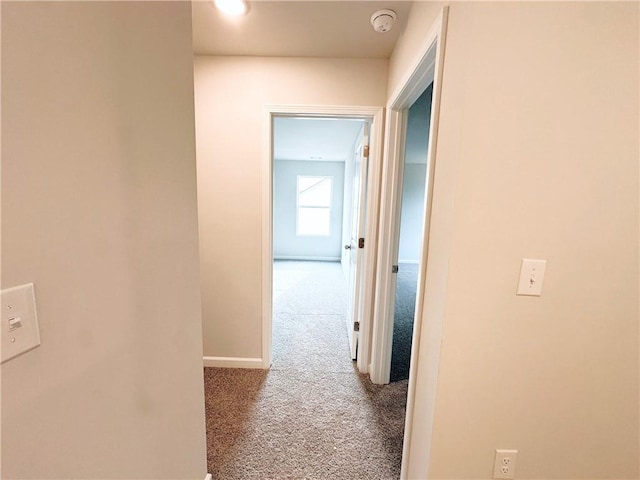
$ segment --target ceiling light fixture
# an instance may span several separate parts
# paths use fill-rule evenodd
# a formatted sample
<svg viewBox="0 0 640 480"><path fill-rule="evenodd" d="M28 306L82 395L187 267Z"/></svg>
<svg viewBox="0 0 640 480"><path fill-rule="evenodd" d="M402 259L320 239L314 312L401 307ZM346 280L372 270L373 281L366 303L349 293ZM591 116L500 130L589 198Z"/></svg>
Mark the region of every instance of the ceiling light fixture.
<svg viewBox="0 0 640 480"><path fill-rule="evenodd" d="M214 0L215 6L222 12L228 15L235 16L240 16L245 14L248 10L248 6L246 0Z"/></svg>
<svg viewBox="0 0 640 480"><path fill-rule="evenodd" d="M370 21L373 27L376 32L383 33L391 30L396 19L396 13L391 10L386 9L375 12L371 17Z"/></svg>

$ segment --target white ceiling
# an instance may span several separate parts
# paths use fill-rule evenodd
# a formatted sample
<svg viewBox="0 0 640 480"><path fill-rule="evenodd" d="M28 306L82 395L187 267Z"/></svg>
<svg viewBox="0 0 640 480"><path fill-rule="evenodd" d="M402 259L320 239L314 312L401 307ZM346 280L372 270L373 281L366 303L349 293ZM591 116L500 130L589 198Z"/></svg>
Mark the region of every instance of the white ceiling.
<svg viewBox="0 0 640 480"><path fill-rule="evenodd" d="M362 1L290 1L253 1L249 0L249 12L244 16L237 18L229 18L219 12L210 0L201 0L192 2L193 34L194 54L215 55L353 58L389 58L399 34L403 31L411 2L394 0ZM399 17L392 31L385 33L375 32L370 23L370 17L375 11L388 8L394 10Z"/></svg>
<svg viewBox="0 0 640 480"><path fill-rule="evenodd" d="M281 160L345 161L347 157L353 153L354 144L363 123L363 120L346 120L276 117L274 121L274 159Z"/></svg>
<svg viewBox="0 0 640 480"><path fill-rule="evenodd" d="M389 58L398 37L404 29L409 10L412 2L395 0L351 1L323 0L319 1L297 0L268 1L262 0L249 0L249 12L244 16L237 18L229 18L218 11L211 0L197 0L192 2L193 38L194 53L204 55L237 56L319 57L330 58ZM349 156L362 122L358 121L322 119L298 119L281 117L275 120L274 131L274 159L343 161ZM382 9L393 9L398 17L392 31L385 33L375 32L370 23L371 14Z"/></svg>

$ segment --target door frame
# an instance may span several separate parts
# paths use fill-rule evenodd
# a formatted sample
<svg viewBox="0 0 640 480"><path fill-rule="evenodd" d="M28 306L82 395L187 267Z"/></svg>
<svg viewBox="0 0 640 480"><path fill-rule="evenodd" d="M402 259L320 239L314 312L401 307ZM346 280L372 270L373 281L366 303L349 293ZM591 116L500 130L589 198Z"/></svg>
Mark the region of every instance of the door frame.
<svg viewBox="0 0 640 480"><path fill-rule="evenodd" d="M381 185L380 230L375 306L376 318L372 340L371 381L380 384L389 382L393 333L393 312L395 276L391 271L398 247L403 166L408 110L433 80L433 87L428 149L425 200L425 215L419 264L416 306L414 317L401 472L400 478L405 479L414 476L416 471L426 472L429 460L430 438L417 441L415 448L427 446L414 455L413 432L430 435L440 350L442 316L424 318L434 310L433 305L425 309L426 291L432 289L429 265L429 246L436 160L444 56L447 22L449 9L445 5L429 30L419 54L400 85L390 97L387 106L385 159ZM416 409L416 388L418 376L418 358L429 357L429 372L420 372L421 379L428 377L428 385L420 387L421 393L428 388L428 396L419 398L420 408ZM420 352L421 340L424 335L424 346L430 351ZM444 282L447 278L440 278L438 282ZM419 424L420 432L413 427Z"/></svg>
<svg viewBox="0 0 640 480"><path fill-rule="evenodd" d="M372 319L374 292L376 251L378 232L378 215L379 207L382 154L384 107L365 106L283 105L264 105L263 112L262 188L262 368L269 369L272 361L273 289L273 230L273 117L303 117L361 119L371 122L369 161L369 172L367 180L366 230L364 256L364 267L360 314L360 332L358 350L357 368L362 373L368 373L369 369L372 327Z"/></svg>
<svg viewBox="0 0 640 480"><path fill-rule="evenodd" d="M382 176L380 231L375 305L376 323L373 333L371 375L372 382L378 384L389 384L393 336L396 275L392 273L392 266L397 260L400 229L406 135L409 109L432 81L434 83L431 106L424 205L424 221L420 251L416 305L414 313L414 331L419 330L422 310L424 278L428 251L428 234L430 222L436 149L441 80L441 67L443 44L438 38L444 38L442 15L431 29L428 45L411 75L395 95L391 97L387 106L387 135L386 156ZM414 341L418 340L414 336L411 349L415 349Z"/></svg>

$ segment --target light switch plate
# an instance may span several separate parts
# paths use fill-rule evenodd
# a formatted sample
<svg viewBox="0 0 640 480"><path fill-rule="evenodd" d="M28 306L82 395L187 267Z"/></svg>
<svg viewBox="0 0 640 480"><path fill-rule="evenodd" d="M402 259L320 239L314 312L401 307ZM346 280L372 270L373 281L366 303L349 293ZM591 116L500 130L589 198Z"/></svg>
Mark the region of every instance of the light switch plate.
<svg viewBox="0 0 640 480"><path fill-rule="evenodd" d="M1 353L1 364L40 345L40 337L36 311L34 288L33 283L7 289L0 292L2 313L1 318L1 327L0 331L2 348Z"/></svg>
<svg viewBox="0 0 640 480"><path fill-rule="evenodd" d="M546 260L532 259L523 258L522 260L521 269L517 292L517 295L536 296L540 296L542 291L543 282L546 266Z"/></svg>

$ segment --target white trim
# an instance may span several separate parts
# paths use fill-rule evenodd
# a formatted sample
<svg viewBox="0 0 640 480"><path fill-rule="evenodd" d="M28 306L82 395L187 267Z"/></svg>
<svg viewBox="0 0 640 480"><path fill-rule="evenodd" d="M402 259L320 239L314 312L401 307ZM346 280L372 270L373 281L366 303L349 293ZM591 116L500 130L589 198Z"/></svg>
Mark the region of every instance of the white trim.
<svg viewBox="0 0 640 480"><path fill-rule="evenodd" d="M272 139L273 121L273 109L265 106L263 110L262 187L262 279L262 365L264 369L270 368L272 355L272 336L273 292L272 285L273 271L273 245L272 222L273 209L272 202L273 178L273 143Z"/></svg>
<svg viewBox="0 0 640 480"><path fill-rule="evenodd" d="M398 264L418 264L421 262L418 260L410 260L398 259Z"/></svg>
<svg viewBox="0 0 640 480"><path fill-rule="evenodd" d="M208 473L207 473L204 480L213 480L212 474Z"/></svg>
<svg viewBox="0 0 640 480"><path fill-rule="evenodd" d="M403 158L406 134L407 112L389 109L387 117L387 145L381 197L380 230L380 247L378 253L378 266L375 303L376 321L373 334L371 362L371 381L376 384L384 384L389 383L391 359L391 349L389 344L393 337L393 322L394 294L397 280L397 276L391 272L398 254L399 222L401 207L403 162L398 160Z"/></svg>
<svg viewBox="0 0 640 480"><path fill-rule="evenodd" d="M392 266L398 257L399 211L401 200L401 180L408 109L420 95L433 79L433 86L425 199L425 217L420 258L411 357L401 472L400 479L406 479L418 471L423 474L429 461L431 451L412 452L412 445L415 421L420 421L420 427L414 433L431 437L437 373L429 381L429 399L421 399L418 417L414 416L416 409L416 389L418 361L423 330L423 324L429 327L430 337L428 341L431 351L422 353L430 356L429 372L438 370L442 317L423 319L426 286L434 280L428 275L429 239L434 179L441 90L442 86L442 71L448 10L445 6L427 34L421 49L416 49L417 55L399 85L390 97L387 106L387 138L381 196L378 263L376 282L376 319L372 344L371 367L371 378L374 383L388 383L390 368L393 325L393 300L391 293L397 277L391 273Z"/></svg>
<svg viewBox="0 0 640 480"><path fill-rule="evenodd" d="M431 444L430 440L433 429L433 416L434 412L442 333L442 310L436 317L423 320L424 304L427 289L432 282L433 275L429 266L431 216L437 153L444 56L448 15L449 9L445 6L430 31L428 42L436 45L430 128L428 152L427 189L425 197L426 208L421 253L421 260L418 278L416 306L410 367L401 472L400 478L404 480L413 475L413 471L424 465L427 472L431 451ZM420 404L421 411L426 412L427 424L419 433L429 437L427 449L412 457L412 444L414 428L416 403L416 387L421 340L423 333L423 323L431 328L429 342L433 350L427 353L433 360L433 370L437 373L432 377L433 384L428 386L430 397ZM437 281L446 283L446 275L439 274Z"/></svg>
<svg viewBox="0 0 640 480"><path fill-rule="evenodd" d="M383 119L383 109L381 108L371 124L369 135L369 150L367 184L366 219L366 227L364 257L364 276L361 297L361 308L359 312L359 323L357 358L357 368L362 373L369 373L371 362L371 349L374 318L373 320L377 258L378 232L380 204L380 191L383 154Z"/></svg>
<svg viewBox="0 0 640 480"><path fill-rule="evenodd" d="M376 312L378 312L372 345L372 366L371 379L374 384L389 384L392 352L394 296L397 278L392 272L392 265L397 264L402 196L402 180L404 168L404 153L409 108L435 78L436 62L438 51L438 31L432 28L430 37L432 41L415 67L409 80L397 92L397 97L390 99L388 106L387 130L389 134L383 182L381 217L379 263L376 293ZM436 158L431 154L436 151L431 148L432 135L437 121L434 115L433 99L431 111L431 125L429 135L429 146L425 193L425 215L424 232L428 231L432 189L430 184ZM423 238L418 264L426 265L426 239L423 232ZM418 288L414 318L418 318L423 292ZM419 326L414 322L414 330ZM421 271L418 280L419 285Z"/></svg>
<svg viewBox="0 0 640 480"><path fill-rule="evenodd" d="M333 262L337 262L341 261L341 257L330 257L308 256L301 256L279 255L274 255L274 260L286 260L309 261L320 261Z"/></svg>
<svg viewBox="0 0 640 480"><path fill-rule="evenodd" d="M263 360L260 358L228 357L219 357L203 356L203 363L204 367L229 368L263 369Z"/></svg>
<svg viewBox="0 0 640 480"><path fill-rule="evenodd" d="M262 356L263 368L270 368L272 352L272 263L273 258L272 231L272 192L273 142L272 138L273 120L274 116L307 117L335 117L358 118L370 121L372 125L370 147L370 167L367 185L367 222L362 306L360 318L360 337L357 366L361 373L367 373L370 361L369 357L372 326L372 316L375 280L375 271L379 198L379 192L382 152L384 107L358 106L294 105L264 105L263 110L262 210Z"/></svg>

